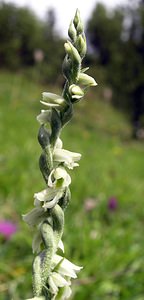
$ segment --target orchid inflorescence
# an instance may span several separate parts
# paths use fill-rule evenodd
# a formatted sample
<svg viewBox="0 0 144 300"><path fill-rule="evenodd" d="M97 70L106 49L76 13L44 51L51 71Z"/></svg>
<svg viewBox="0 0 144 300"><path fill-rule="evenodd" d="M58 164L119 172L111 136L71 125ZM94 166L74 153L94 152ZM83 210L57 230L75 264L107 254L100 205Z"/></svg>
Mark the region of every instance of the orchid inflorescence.
<svg viewBox="0 0 144 300"><path fill-rule="evenodd" d="M82 99L89 86L95 86L96 82L93 78L85 73L88 68L82 70L82 60L86 53L86 39L83 29L83 25L80 18L79 10L77 10L73 20L71 21L68 32L70 39L64 45L66 53L63 64L63 74L66 80L62 95L45 92L42 95L42 104L48 108L42 111L37 117L40 127L38 135L38 140L42 149L42 153L39 160L39 165L46 184L46 189L34 194L34 209L22 217L24 221L36 229L32 244L33 251L36 255L33 262L33 300L40 300L44 299L53 300L64 300L69 298L71 294L71 278L77 278L76 273L82 268L73 264L64 257L64 248L62 238L64 223L64 212L70 200L70 191L69 186L71 183L71 178L66 169L72 169L77 166L82 154L73 152L63 149L63 144L60 138L61 131L65 124L69 122L73 114L73 107L74 103ZM61 255L58 254L59 248L61 249Z"/></svg>

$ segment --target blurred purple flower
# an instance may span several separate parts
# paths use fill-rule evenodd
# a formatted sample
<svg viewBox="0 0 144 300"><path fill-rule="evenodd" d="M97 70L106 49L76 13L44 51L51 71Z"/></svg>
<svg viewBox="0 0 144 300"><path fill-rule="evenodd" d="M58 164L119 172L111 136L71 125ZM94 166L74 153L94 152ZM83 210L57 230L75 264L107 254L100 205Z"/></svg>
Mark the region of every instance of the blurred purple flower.
<svg viewBox="0 0 144 300"><path fill-rule="evenodd" d="M108 201L108 209L111 211L115 211L116 210L118 206L118 202L116 198L114 197L110 197Z"/></svg>
<svg viewBox="0 0 144 300"><path fill-rule="evenodd" d="M10 238L17 230L17 228L16 224L13 223L13 222L5 220L1 220L0 223L0 234L2 234L6 239L10 239Z"/></svg>

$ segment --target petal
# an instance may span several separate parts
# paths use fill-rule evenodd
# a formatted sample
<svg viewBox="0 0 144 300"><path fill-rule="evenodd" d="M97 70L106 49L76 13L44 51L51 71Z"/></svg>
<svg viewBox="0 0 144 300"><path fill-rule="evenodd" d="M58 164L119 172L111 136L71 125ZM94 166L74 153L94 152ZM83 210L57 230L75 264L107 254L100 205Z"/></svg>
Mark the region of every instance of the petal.
<svg viewBox="0 0 144 300"><path fill-rule="evenodd" d="M60 248L64 254L64 245L62 241L63 240L60 240L58 246L58 248Z"/></svg>
<svg viewBox="0 0 144 300"><path fill-rule="evenodd" d="M73 277L71 278L76 278L77 276L75 272L77 272L81 270L83 268L81 267L80 267L72 263L68 260L65 258L64 258L58 267L58 271L63 275Z"/></svg>
<svg viewBox="0 0 144 300"><path fill-rule="evenodd" d="M44 300L46 298L39 296L41 297L36 297L28 299L25 300Z"/></svg>
<svg viewBox="0 0 144 300"><path fill-rule="evenodd" d="M79 76L78 84L81 84L87 86L96 86L97 84L93 77L90 76L84 73L80 73Z"/></svg>
<svg viewBox="0 0 144 300"><path fill-rule="evenodd" d="M51 268L52 266L52 270L65 258L59 255L55 254L53 257L52 261L52 265Z"/></svg>
<svg viewBox="0 0 144 300"><path fill-rule="evenodd" d="M55 149L54 152L54 159L56 160L60 159L60 161L62 161L66 159L70 159L76 161L80 160L81 156L81 155L82 154L73 152L63 149Z"/></svg>
<svg viewBox="0 0 144 300"><path fill-rule="evenodd" d="M62 141L59 137L56 141L55 146L55 148L61 149L63 145Z"/></svg>
<svg viewBox="0 0 144 300"><path fill-rule="evenodd" d="M39 207L38 207L36 208L35 208L28 213L24 215L22 215L23 220L30 226L33 226L39 224L45 217L45 212L43 208Z"/></svg>
<svg viewBox="0 0 144 300"><path fill-rule="evenodd" d="M41 251L40 250L40 245L42 241L41 235L40 231L37 231L34 236L33 239L32 243L32 247L33 253Z"/></svg>
<svg viewBox="0 0 144 300"><path fill-rule="evenodd" d="M63 162L65 166L69 168L70 169L74 169L72 168L78 165L76 164L75 166L75 161L76 161L80 160L81 156L81 154L69 151L64 149L60 149L56 148L54 151L54 153L53 157L54 161L61 162Z"/></svg>
<svg viewBox="0 0 144 300"><path fill-rule="evenodd" d="M67 175L67 174L66 170L62 167L58 167L55 169L54 176L56 180L62 178L64 179Z"/></svg>
<svg viewBox="0 0 144 300"><path fill-rule="evenodd" d="M53 272L51 276L54 282L57 286L57 287L61 287L68 286L71 284L65 279L63 279L65 278L58 273L57 272Z"/></svg>
<svg viewBox="0 0 144 300"><path fill-rule="evenodd" d="M63 300L67 299L71 296L72 292L71 288L68 286L66 286L65 288L64 286L63 293L61 300Z"/></svg>
<svg viewBox="0 0 144 300"><path fill-rule="evenodd" d="M49 188L45 189L40 192L34 194L34 199L36 200L43 201L43 202L52 200L56 195L58 191L57 189L56 189Z"/></svg>
<svg viewBox="0 0 144 300"><path fill-rule="evenodd" d="M66 276L73 278L76 278L77 277L76 272L80 271L83 268L81 267L80 267L72 263L68 260L63 257L56 254L55 254L53 258L52 265L52 269L56 268L56 271L61 274L61 275Z"/></svg>
<svg viewBox="0 0 144 300"><path fill-rule="evenodd" d="M51 110L41 110L41 113L37 116L37 120L40 124L44 124L48 122L50 122L51 118Z"/></svg>
<svg viewBox="0 0 144 300"><path fill-rule="evenodd" d="M52 103L48 103L44 101L40 101L41 103L51 108L54 108L52 107L57 108L59 107L59 104Z"/></svg>
<svg viewBox="0 0 144 300"><path fill-rule="evenodd" d="M56 169L52 171L49 177L48 181L48 185L51 186L56 187L58 189L66 187L68 187L71 182L71 178L70 176L65 169L66 168L61 167L57 167ZM52 174L55 179L52 183Z"/></svg>
<svg viewBox="0 0 144 300"><path fill-rule="evenodd" d="M58 288L52 277L52 275L50 275L48 279L48 282L50 291L52 294L56 294L58 292Z"/></svg>
<svg viewBox="0 0 144 300"><path fill-rule="evenodd" d="M46 101L48 103L56 104L60 105L64 103L65 103L65 102L64 98L56 94L47 92L43 92L42 95L43 101Z"/></svg>
<svg viewBox="0 0 144 300"><path fill-rule="evenodd" d="M44 209L49 209L53 207L58 203L59 199L63 196L64 190L62 189L58 191L56 195L53 199L53 200L46 202L46 200L43 206Z"/></svg>

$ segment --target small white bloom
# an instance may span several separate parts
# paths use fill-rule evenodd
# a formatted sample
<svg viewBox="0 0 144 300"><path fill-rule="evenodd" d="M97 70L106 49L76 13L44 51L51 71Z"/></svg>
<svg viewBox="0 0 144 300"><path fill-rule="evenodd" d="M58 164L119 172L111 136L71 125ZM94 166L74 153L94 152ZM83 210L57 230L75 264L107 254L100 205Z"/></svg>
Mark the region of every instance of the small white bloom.
<svg viewBox="0 0 144 300"><path fill-rule="evenodd" d="M73 152L63 149L56 148L54 149L54 153L53 155L54 161L59 162L63 162L65 167L68 167L69 169L73 169L73 167L80 165L76 162L80 160L81 156L81 155L82 154Z"/></svg>
<svg viewBox="0 0 144 300"><path fill-rule="evenodd" d="M34 195L34 205L37 206L38 206L40 202L44 202L42 203L43 205L41 206L45 209L54 207L58 202L59 200L62 196L64 192L64 189L62 188L48 187L47 189L40 191L42 192L36 193Z"/></svg>
<svg viewBox="0 0 144 300"><path fill-rule="evenodd" d="M67 276L73 278L77 278L76 272L78 272L83 268L81 267L80 267L72 263L68 260L67 259L60 256L56 254L55 254L53 258L52 267L53 268L55 268L57 272L61 274L63 276ZM58 264L58 268L57 266Z"/></svg>
<svg viewBox="0 0 144 300"><path fill-rule="evenodd" d="M83 90L77 85L73 84L69 87L69 91L72 97L72 99L76 99L77 100L81 99L84 95L84 94Z"/></svg>
<svg viewBox="0 0 144 300"><path fill-rule="evenodd" d="M71 282L71 278L75 278L77 277L76 272L78 272L80 271L82 267L80 267L72 263L63 257L59 255L56 254L53 256L51 268L52 272L49 277L48 280L49 288L52 294L53 295L52 300L65 300L69 298L71 294L71 287L70 289Z"/></svg>
<svg viewBox="0 0 144 300"><path fill-rule="evenodd" d="M44 92L43 91L42 96L43 100L41 101L40 102L45 105L49 107L54 107L60 109L62 109L60 108L66 105L66 102L63 97L56 94Z"/></svg>

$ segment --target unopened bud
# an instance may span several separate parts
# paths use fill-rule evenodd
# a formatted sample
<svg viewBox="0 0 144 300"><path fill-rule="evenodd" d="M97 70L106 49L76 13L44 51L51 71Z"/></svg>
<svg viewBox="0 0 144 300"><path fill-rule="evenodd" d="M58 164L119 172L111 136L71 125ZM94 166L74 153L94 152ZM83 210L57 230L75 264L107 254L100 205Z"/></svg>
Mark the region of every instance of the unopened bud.
<svg viewBox="0 0 144 300"><path fill-rule="evenodd" d="M76 29L77 29L78 24L80 19L80 13L78 9L77 8L73 22Z"/></svg>
<svg viewBox="0 0 144 300"><path fill-rule="evenodd" d="M81 20L82 19L80 19L76 28L77 32L78 35L83 33L84 27L83 29L83 24Z"/></svg>
<svg viewBox="0 0 144 300"><path fill-rule="evenodd" d="M85 55L87 50L86 40L85 36L81 35L79 35L77 39L77 42L76 43L78 51L82 59Z"/></svg>
<svg viewBox="0 0 144 300"><path fill-rule="evenodd" d="M77 50L72 44L71 42L67 41L64 45L65 49L67 53L71 59L78 62L79 63L81 63L81 58Z"/></svg>
<svg viewBox="0 0 144 300"><path fill-rule="evenodd" d="M43 104L50 107L54 107L59 109L60 107L65 105L66 103L63 97L56 94L45 92L43 92L42 95L42 101L39 101Z"/></svg>
<svg viewBox="0 0 144 300"><path fill-rule="evenodd" d="M71 59L68 58L68 55L66 55L63 62L62 68L63 74L66 79L70 80L71 77L72 63Z"/></svg>
<svg viewBox="0 0 144 300"><path fill-rule="evenodd" d="M93 77L90 76L84 73L80 73L79 75L78 84L81 84L85 86L96 86L97 84Z"/></svg>
<svg viewBox="0 0 144 300"><path fill-rule="evenodd" d="M71 21L68 31L68 34L72 41L75 42L76 38L77 35L76 30L74 26L73 21Z"/></svg>

